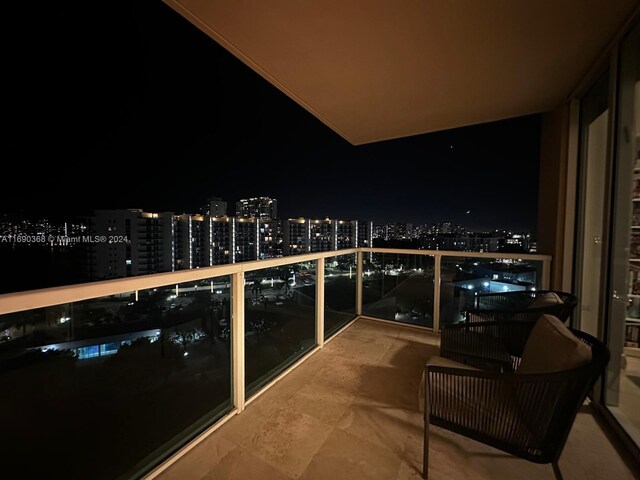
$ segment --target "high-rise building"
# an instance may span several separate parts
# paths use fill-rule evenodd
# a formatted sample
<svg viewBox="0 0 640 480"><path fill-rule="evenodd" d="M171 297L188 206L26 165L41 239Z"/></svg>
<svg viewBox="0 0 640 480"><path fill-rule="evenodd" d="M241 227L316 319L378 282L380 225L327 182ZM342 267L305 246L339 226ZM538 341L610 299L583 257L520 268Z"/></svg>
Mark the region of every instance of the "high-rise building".
<svg viewBox="0 0 640 480"><path fill-rule="evenodd" d="M173 214L169 212L159 213L145 212L139 209L127 210L96 210L93 225L93 233L98 236L104 236L112 241L97 241L92 244L92 261L90 265L90 277L96 279L105 279L170 271L174 270L175 260Z"/></svg>
<svg viewBox="0 0 640 480"><path fill-rule="evenodd" d="M259 249L258 258L263 259L279 257L283 256L283 242L282 223L278 220L259 220L258 237Z"/></svg>
<svg viewBox="0 0 640 480"><path fill-rule="evenodd" d="M529 234L523 233L512 233L510 232L502 238L500 242L499 251L504 252L514 253L523 252L530 252L530 244L531 238Z"/></svg>
<svg viewBox="0 0 640 480"><path fill-rule="evenodd" d="M427 225L414 225L413 228L413 238L416 239L420 239L427 235L428 228Z"/></svg>
<svg viewBox="0 0 640 480"><path fill-rule="evenodd" d="M318 219L312 219L298 218L296 219L288 219L283 222L283 249L284 255L292 255L304 253L335 250L336 242L334 225L334 221L327 219L322 220Z"/></svg>
<svg viewBox="0 0 640 480"><path fill-rule="evenodd" d="M210 216L198 215L193 215L191 218L191 242L192 268L196 268L208 266L210 265L209 251L209 230L207 220Z"/></svg>
<svg viewBox="0 0 640 480"><path fill-rule="evenodd" d="M358 222L356 221L332 220L332 245L331 249L335 250L355 247L357 240L357 228Z"/></svg>
<svg viewBox="0 0 640 480"><path fill-rule="evenodd" d="M193 268L192 233L192 215L186 214L174 215L173 219L174 239L174 268L177 270Z"/></svg>
<svg viewBox="0 0 640 480"><path fill-rule="evenodd" d="M398 222L396 223L392 223L387 225L387 240L409 240L413 238L413 223L402 223Z"/></svg>
<svg viewBox="0 0 640 480"><path fill-rule="evenodd" d="M236 204L236 217L241 218L273 219L277 219L277 199L273 199L268 197L254 197L256 198L241 199Z"/></svg>
<svg viewBox="0 0 640 480"><path fill-rule="evenodd" d="M499 250L500 238L496 235L488 233L478 233L470 234L466 233L460 234L452 233L454 234L441 234L425 235L421 240L422 247L428 250L476 251L483 252L495 252Z"/></svg>
<svg viewBox="0 0 640 480"><path fill-rule="evenodd" d="M454 234L463 235L467 233L467 229L461 225L448 222L441 222L437 223L433 223L425 228L425 233L431 235L443 235Z"/></svg>
<svg viewBox="0 0 640 480"><path fill-rule="evenodd" d="M324 219L312 219L298 218L285 220L282 224L283 238L283 252L285 256L304 253L345 249L360 246L371 246L373 235L373 223L365 222Z"/></svg>
<svg viewBox="0 0 640 480"><path fill-rule="evenodd" d="M308 219L300 218L295 219L286 219L283 223L283 253L285 256L305 253L309 253L310 244L309 240L310 232Z"/></svg>
<svg viewBox="0 0 640 480"><path fill-rule="evenodd" d="M333 221L327 218L323 220L316 219L314 220L306 220L309 224L309 235L308 252L317 252L335 250L336 243L334 239L334 228Z"/></svg>
<svg viewBox="0 0 640 480"><path fill-rule="evenodd" d="M145 212L141 210L97 210L93 219L92 233L97 235L122 236L126 241L98 243L92 246L90 266L90 276L95 279L112 278L202 267L313 252L337 250L371 245L373 230L372 222L365 222L324 219L288 219L283 222L274 219L244 218L221 216Z"/></svg>
<svg viewBox="0 0 640 480"><path fill-rule="evenodd" d="M464 235L468 240L468 242L465 249L468 251L491 252L495 252L499 250L500 240L496 235L490 234L477 233L473 234Z"/></svg>
<svg viewBox="0 0 640 480"><path fill-rule="evenodd" d="M387 228L386 224L377 224L373 226L373 238L375 238L381 240L387 240Z"/></svg>
<svg viewBox="0 0 640 480"><path fill-rule="evenodd" d="M221 217L227 215L227 202L218 197L212 197L208 199L204 209L203 214L212 216L213 217Z"/></svg>
<svg viewBox="0 0 640 480"><path fill-rule="evenodd" d="M233 237L233 263L259 259L259 220L253 217L251 218L232 218L234 228Z"/></svg>
<svg viewBox="0 0 640 480"><path fill-rule="evenodd" d="M210 216L205 220L208 227L207 244L209 255L208 254L209 265L216 265L232 263L233 259L232 250L233 252L233 237L235 230L234 228L235 218L226 216L220 217L214 217Z"/></svg>
<svg viewBox="0 0 640 480"><path fill-rule="evenodd" d="M374 227L373 222L360 221L356 221L356 226L357 234L355 247L372 247L374 232Z"/></svg>
<svg viewBox="0 0 640 480"><path fill-rule="evenodd" d="M208 226L208 222L209 216L201 215L182 214L173 216L174 230L174 269L177 270L203 267L213 265L210 261L209 239L210 233Z"/></svg>

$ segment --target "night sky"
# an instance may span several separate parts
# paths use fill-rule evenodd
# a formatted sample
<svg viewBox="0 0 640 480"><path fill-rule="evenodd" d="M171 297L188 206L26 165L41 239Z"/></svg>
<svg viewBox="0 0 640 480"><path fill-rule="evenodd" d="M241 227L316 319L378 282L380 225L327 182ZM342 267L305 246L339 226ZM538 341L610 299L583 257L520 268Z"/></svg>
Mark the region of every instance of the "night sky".
<svg viewBox="0 0 640 480"><path fill-rule="evenodd" d="M475 229L506 228L535 230L539 147L539 116L535 116L361 146L352 146L165 5L157 1L72 2L44 3L37 8L17 4L5 21L11 23L12 39L4 60L5 102L2 113L10 124L2 144L4 162L11 162L17 173L4 179L19 191L11 193L5 186L0 194L0 211L62 216L90 214L94 208L142 208L149 211L196 212L208 196L219 196L232 203L245 196L270 196L278 198L280 215L426 223L451 220ZM34 159L45 160L45 168L35 167ZM373 168L373 161L387 165L383 170Z"/></svg>

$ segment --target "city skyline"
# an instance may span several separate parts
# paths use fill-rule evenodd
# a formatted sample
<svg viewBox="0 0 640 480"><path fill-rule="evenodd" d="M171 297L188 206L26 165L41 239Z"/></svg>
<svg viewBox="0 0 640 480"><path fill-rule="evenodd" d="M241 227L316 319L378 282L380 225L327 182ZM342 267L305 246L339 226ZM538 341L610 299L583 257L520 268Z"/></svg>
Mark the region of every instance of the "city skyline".
<svg viewBox="0 0 640 480"><path fill-rule="evenodd" d="M24 104L9 107L8 115L16 120L9 127L6 157L13 160L18 192L0 192L0 203L5 211L73 215L104 208L141 208L153 211L191 212L210 194L232 201L257 194L281 199L281 217L350 218L417 223L444 220L467 223L472 228L536 229L539 140L539 116L532 116L354 147L166 6L142 2L127 12L116 6L87 6L82 15L95 13L96 21L87 32L73 7L56 8L57 25L45 23L36 35L44 35L34 58L57 73L34 91L28 86L37 75L32 66L17 65L9 87L18 94L30 88ZM59 159L33 170L32 158ZM86 40L80 43L70 40L79 34Z"/></svg>
<svg viewBox="0 0 640 480"><path fill-rule="evenodd" d="M466 211L462 216L458 216L459 220L455 220L451 217L437 216L433 218L414 221L400 220L392 218L386 218L374 221L369 218L321 215L309 215L297 208L293 209L285 205L285 211L298 211L299 215L277 215L272 217L261 214L255 215L256 218L263 218L296 219L300 218L313 219L322 219L337 218L348 221L357 220L371 221L378 226L397 224L411 224L417 226L426 226L447 223L463 227L468 230L478 233L485 232L502 231L527 232L535 235L536 231L535 225L530 228L524 227L513 227L497 223L487 227L472 227L467 222L472 211ZM241 202L264 199L271 199L271 197L254 196L250 197L229 200L216 196L208 197L206 202L196 202L193 207L186 210L172 208L166 209L155 209L142 206L129 206L114 208L118 210L136 210L159 213L171 213L175 215L198 215L208 213L210 203L213 212L220 212L222 207L226 213L212 213L212 216L228 216L242 218L251 218L255 216L243 214L238 209ZM23 221L33 222L44 221L59 224L80 222L94 216L97 210L115 210L108 207L87 210L82 213L55 212L44 214L47 210L38 210L25 211L24 209L11 212L5 211L0 211L0 220ZM278 203L278 199L274 197L274 203Z"/></svg>
<svg viewBox="0 0 640 480"><path fill-rule="evenodd" d="M396 222L376 223L360 219L298 217L294 218L273 218L278 200L274 198L254 198L238 202L236 215L226 215L228 202L210 197L208 206L203 206L201 212L182 213L145 211L138 209L99 209L89 217L62 222L46 218L27 219L0 214L0 254L7 277L0 283L0 292L34 289L57 285L172 271L311 253L363 247L392 247L437 251L500 252L520 253L536 252L536 236L524 231L476 231L454 222L410 223Z"/></svg>
<svg viewBox="0 0 640 480"><path fill-rule="evenodd" d="M168 213L177 217L186 215L191 216L209 215L213 217L234 217L240 219L252 219L295 220L299 219L314 220L365 221L371 223L377 228L388 227L396 225L407 225L419 228L450 226L455 231L446 233L484 233L503 232L526 233L535 236L536 230L520 229L497 225L493 228L471 228L463 222L456 222L446 218L415 222L390 220L382 221L373 221L361 218L354 218L304 215L294 216L283 216L248 215L227 210L227 213L211 213L201 208L189 211L167 210L163 211L143 208L133 207L132 208L102 209L97 209L86 215L47 216L40 214L20 212L16 213L0 212L0 225L11 225L13 230L21 232L33 232L36 227L43 231L49 228L63 228L67 226L71 228L86 228L86 222L95 217L96 211L105 210L138 211L159 214ZM214 197L215 201L220 201L225 205L229 203L218 197ZM20 225L30 227L24 231L20 230Z"/></svg>

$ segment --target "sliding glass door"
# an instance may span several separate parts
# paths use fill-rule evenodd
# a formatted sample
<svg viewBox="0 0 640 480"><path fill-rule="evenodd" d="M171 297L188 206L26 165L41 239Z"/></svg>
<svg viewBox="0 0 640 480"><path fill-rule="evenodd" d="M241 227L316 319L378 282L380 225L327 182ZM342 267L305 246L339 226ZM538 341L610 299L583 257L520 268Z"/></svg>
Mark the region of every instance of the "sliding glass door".
<svg viewBox="0 0 640 480"><path fill-rule="evenodd" d="M580 166L579 171L581 190L581 213L579 217L577 250L578 266L576 270L576 293L581 300L579 309L574 319L574 324L587 333L597 336L600 328L599 324L601 303L600 297L603 286L602 278L603 244L606 217L605 212L607 190L607 142L609 126L609 75L604 73L582 99L581 104Z"/></svg>
<svg viewBox="0 0 640 480"><path fill-rule="evenodd" d="M617 120L615 141L612 197L611 250L609 273L609 304L605 337L611 352L611 358L605 377L604 404L635 443L640 446L640 138L640 25L636 25L620 43L617 91Z"/></svg>

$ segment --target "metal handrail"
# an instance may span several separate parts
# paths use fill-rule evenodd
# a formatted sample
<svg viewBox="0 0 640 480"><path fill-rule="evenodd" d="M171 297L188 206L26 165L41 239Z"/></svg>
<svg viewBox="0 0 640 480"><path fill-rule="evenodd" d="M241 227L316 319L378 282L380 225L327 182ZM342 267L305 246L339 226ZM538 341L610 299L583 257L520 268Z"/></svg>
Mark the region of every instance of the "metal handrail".
<svg viewBox="0 0 640 480"><path fill-rule="evenodd" d="M541 288L548 288L551 256L534 254L519 254L492 252L471 252L385 248L368 248L361 247L304 254L199 268L76 284L3 294L0 294L0 314L5 314L58 305L113 295L201 280L293 264L318 260L346 254L358 254L359 264L363 253L385 253L434 256L436 260L434 278L440 278L440 259L444 256L482 258L519 259L543 261ZM434 311L434 330L438 330L439 311ZM434 298L439 298L439 282L435 282ZM362 310L358 303L358 314Z"/></svg>

